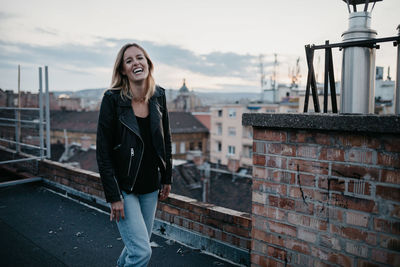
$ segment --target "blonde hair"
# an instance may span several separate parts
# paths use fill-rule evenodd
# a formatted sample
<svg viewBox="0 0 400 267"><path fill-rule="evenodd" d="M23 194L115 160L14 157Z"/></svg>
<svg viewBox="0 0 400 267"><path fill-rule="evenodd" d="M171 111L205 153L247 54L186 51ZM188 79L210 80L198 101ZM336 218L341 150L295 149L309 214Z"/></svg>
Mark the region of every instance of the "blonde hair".
<svg viewBox="0 0 400 267"><path fill-rule="evenodd" d="M154 79L152 75L154 68L154 66L148 54L142 47L135 43L128 43L123 46L118 53L116 59L113 70L111 85L111 90L116 90L121 89L121 97L131 99L132 95L130 91L129 81L126 75L122 75L123 65L123 57L126 50L130 47L136 47L142 51L147 61L149 68L149 72L148 76L146 80L145 97L146 103L150 97L154 94L155 90L155 83Z"/></svg>

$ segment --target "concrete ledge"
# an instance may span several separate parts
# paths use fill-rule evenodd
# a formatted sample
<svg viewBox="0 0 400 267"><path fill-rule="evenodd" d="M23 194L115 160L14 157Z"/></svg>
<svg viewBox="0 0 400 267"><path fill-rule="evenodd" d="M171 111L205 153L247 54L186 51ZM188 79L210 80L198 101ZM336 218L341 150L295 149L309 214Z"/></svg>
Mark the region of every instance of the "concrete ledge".
<svg viewBox="0 0 400 267"><path fill-rule="evenodd" d="M250 266L250 255L249 251L232 246L226 243L221 242L201 235L170 223L160 220L156 218L154 222L153 233L162 237L176 241L189 246L223 258L224 260L229 259L230 263L238 264L241 266Z"/></svg>
<svg viewBox="0 0 400 267"><path fill-rule="evenodd" d="M279 113L275 114L257 113L245 113L242 117L242 124L246 126L261 127L281 129L296 129L319 130L339 131L358 132L392 133L400 134L400 116L396 115L384 115L362 114L295 114Z"/></svg>

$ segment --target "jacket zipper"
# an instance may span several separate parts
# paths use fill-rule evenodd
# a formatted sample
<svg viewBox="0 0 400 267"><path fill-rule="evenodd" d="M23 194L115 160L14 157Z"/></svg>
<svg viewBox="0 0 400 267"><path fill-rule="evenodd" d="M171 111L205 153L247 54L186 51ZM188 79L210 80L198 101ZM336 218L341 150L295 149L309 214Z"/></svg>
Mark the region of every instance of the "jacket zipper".
<svg viewBox="0 0 400 267"><path fill-rule="evenodd" d="M118 181L116 180L115 176L113 176L114 180L116 183L120 196L122 196L122 193L119 187Z"/></svg>
<svg viewBox="0 0 400 267"><path fill-rule="evenodd" d="M134 155L134 150L135 149L131 148L130 153L130 159L128 169L127 175L128 177L130 172L132 159Z"/></svg>
<svg viewBox="0 0 400 267"><path fill-rule="evenodd" d="M122 124L129 129L136 135L137 135L141 142L142 142L142 146L144 147L144 143L141 137L134 132L136 131L134 131L126 124L120 119L119 119ZM132 191L134 186L134 182L136 181L136 176L137 178L138 171L136 171L133 182L131 187L131 191ZM139 164L138 166L140 167L144 151L142 150L144 149L142 149L140 157Z"/></svg>

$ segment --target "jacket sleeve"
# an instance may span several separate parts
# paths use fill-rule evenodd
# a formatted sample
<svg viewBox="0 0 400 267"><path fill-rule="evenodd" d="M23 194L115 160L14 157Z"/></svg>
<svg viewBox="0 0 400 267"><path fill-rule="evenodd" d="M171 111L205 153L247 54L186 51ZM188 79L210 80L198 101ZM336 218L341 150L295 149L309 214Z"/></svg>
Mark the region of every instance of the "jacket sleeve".
<svg viewBox="0 0 400 267"><path fill-rule="evenodd" d="M169 120L169 116L166 101L166 97L164 93L162 97L162 101L164 108L163 114L162 116L163 120L164 140L166 155L166 173L161 182L163 184L172 184L172 159L171 138L171 133Z"/></svg>
<svg viewBox="0 0 400 267"><path fill-rule="evenodd" d="M115 177L112 159L112 154L114 135L116 123L116 117L115 106L112 100L112 93L106 92L102 100L98 122L96 142L96 155L98 167L107 203L108 202L113 202L120 201L121 199L118 183Z"/></svg>

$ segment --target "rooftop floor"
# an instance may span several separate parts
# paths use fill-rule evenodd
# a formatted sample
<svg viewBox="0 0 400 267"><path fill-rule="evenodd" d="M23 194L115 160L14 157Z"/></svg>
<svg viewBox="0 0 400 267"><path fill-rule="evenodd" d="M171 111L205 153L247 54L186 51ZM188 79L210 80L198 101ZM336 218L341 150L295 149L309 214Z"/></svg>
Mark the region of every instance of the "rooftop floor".
<svg viewBox="0 0 400 267"><path fill-rule="evenodd" d="M116 261L123 247L115 222L110 222L108 214L59 195L49 190L38 183L24 184L4 187L0 187L0 257L2 266L116 266ZM199 250L189 248L175 242L153 234L152 238L153 252L149 266L189 266L193 267L218 266L236 266L217 258L203 253Z"/></svg>

